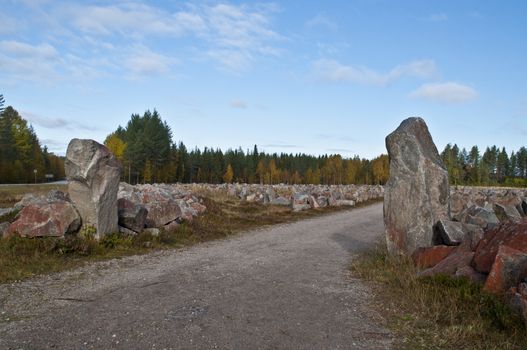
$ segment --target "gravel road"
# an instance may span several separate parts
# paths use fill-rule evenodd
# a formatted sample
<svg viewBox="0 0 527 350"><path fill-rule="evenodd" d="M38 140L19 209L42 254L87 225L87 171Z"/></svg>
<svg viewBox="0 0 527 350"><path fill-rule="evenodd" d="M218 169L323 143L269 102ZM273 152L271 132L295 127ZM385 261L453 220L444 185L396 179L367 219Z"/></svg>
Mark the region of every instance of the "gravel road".
<svg viewBox="0 0 527 350"><path fill-rule="evenodd" d="M348 268L353 255L366 247L383 233L382 203L289 224L274 226L249 232L226 239L173 251L159 252L93 264L74 270L12 284L0 285L0 349L387 349L391 347L391 334L378 323L379 317L367 307L371 297L369 289L349 275Z"/></svg>

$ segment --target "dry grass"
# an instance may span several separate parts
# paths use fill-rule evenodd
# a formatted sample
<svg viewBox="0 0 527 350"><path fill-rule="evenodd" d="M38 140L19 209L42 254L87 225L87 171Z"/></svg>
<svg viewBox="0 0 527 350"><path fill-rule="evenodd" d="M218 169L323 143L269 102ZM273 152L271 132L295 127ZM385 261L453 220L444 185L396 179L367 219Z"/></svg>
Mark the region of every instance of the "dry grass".
<svg viewBox="0 0 527 350"><path fill-rule="evenodd" d="M293 221L349 209L344 207L337 208L333 207L294 213L289 207L267 206L255 203L244 203L236 199L220 194L210 194L211 197L205 197L204 202L208 212L190 222L181 224L174 232L162 232L159 236L155 237L148 234L141 234L132 237L116 234L108 235L98 243L90 232L84 232L75 237L59 238L28 238L12 237L5 239L0 239L0 283L28 278L40 274L50 273L72 268L88 262L136 254L143 254L156 249L171 249L206 241L225 237L243 231L263 226ZM24 195L19 190L15 196ZM46 188L45 192L51 188Z"/></svg>
<svg viewBox="0 0 527 350"><path fill-rule="evenodd" d="M67 185L47 184L38 184L34 185L30 184L25 184L21 185L0 185L0 208L5 208L14 206L17 202L21 200L24 195L28 193L31 193L39 195L43 195L47 194L50 190L54 189L62 191L67 193Z"/></svg>
<svg viewBox="0 0 527 350"><path fill-rule="evenodd" d="M388 256L385 244L378 244L375 248L357 257L351 267L354 275L369 282L373 289L375 296L374 306L386 317L389 326L396 335L396 348L407 349L527 349L527 336L524 323L519 313L511 309L500 299L481 290L481 286L472 283L465 279L456 279L442 275L431 277L417 277L416 270L407 258Z"/></svg>

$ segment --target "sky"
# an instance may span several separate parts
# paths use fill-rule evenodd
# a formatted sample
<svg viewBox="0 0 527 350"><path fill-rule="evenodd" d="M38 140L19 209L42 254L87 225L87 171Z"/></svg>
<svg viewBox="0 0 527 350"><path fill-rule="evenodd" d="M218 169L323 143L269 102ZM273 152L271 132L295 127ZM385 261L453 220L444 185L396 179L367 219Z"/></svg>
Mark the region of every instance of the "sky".
<svg viewBox="0 0 527 350"><path fill-rule="evenodd" d="M119 125L125 126L131 115L155 108L172 129L174 142L183 141L188 148L202 147L251 149L256 144L260 150L272 153L340 154L370 158L386 152L384 138L409 116L420 116L425 120L440 152L448 142L464 147L497 145L511 151L527 145L527 48L526 1L416 0L373 0L248 2L238 1L88 1L0 0L0 93L34 128L40 140L50 151L63 155L71 138L91 138L100 142Z"/></svg>

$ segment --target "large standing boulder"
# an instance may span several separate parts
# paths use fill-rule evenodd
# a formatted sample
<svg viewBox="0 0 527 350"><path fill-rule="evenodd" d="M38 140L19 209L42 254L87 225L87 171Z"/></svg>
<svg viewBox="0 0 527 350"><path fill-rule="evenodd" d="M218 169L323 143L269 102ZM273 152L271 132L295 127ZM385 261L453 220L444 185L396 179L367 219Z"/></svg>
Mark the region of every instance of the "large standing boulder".
<svg viewBox="0 0 527 350"><path fill-rule="evenodd" d="M68 191L72 201L82 217L83 225L93 226L97 232L95 236L99 238L107 233L118 232L118 218L117 195L121 170L120 163L106 147L93 140L85 139L72 139L69 144L66 155L65 166L66 175L69 182Z"/></svg>
<svg viewBox="0 0 527 350"><path fill-rule="evenodd" d="M411 255L418 247L428 247L433 245L433 226L440 220L449 220L449 191L448 173L444 166L424 120L420 118L407 118L396 130L386 137L386 144L390 161L390 177L385 187L384 202L384 218L388 250L391 254L400 253Z"/></svg>

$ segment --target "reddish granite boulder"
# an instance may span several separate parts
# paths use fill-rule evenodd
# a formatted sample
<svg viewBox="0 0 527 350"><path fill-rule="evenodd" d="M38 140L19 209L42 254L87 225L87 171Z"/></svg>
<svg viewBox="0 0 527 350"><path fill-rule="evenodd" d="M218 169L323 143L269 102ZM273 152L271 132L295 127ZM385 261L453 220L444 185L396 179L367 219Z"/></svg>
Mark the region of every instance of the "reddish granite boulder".
<svg viewBox="0 0 527 350"><path fill-rule="evenodd" d="M506 245L501 245L499 249L485 284L484 289L489 292L497 294L503 294L512 287L516 286L523 278L527 277L527 251L521 251L510 247Z"/></svg>
<svg viewBox="0 0 527 350"><path fill-rule="evenodd" d="M439 273L447 275L455 275L458 270L470 265L471 260L473 259L474 253L466 249L462 246L456 248L456 250L450 254L436 265L428 269L424 270L419 273L419 276L429 276L434 275Z"/></svg>
<svg viewBox="0 0 527 350"><path fill-rule="evenodd" d="M438 246L418 248L412 255L413 260L415 265L421 268L426 269L435 266L449 255L456 250L456 247L452 246L438 245Z"/></svg>
<svg viewBox="0 0 527 350"><path fill-rule="evenodd" d="M500 246L505 245L524 252L527 252L527 220L524 220L519 223L506 223L496 229L486 232L484 238L479 243L476 249L475 253L473 266L478 271L484 273L488 273L490 272Z"/></svg>
<svg viewBox="0 0 527 350"><path fill-rule="evenodd" d="M63 200L55 199L48 200L42 199L32 201L22 209L18 214L15 221L11 223L6 232L6 235L18 234L23 237L63 237L64 235L76 232L81 227L81 219L77 211L71 202Z"/></svg>

